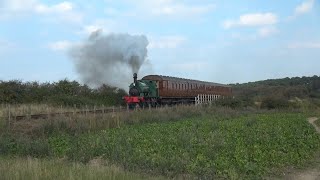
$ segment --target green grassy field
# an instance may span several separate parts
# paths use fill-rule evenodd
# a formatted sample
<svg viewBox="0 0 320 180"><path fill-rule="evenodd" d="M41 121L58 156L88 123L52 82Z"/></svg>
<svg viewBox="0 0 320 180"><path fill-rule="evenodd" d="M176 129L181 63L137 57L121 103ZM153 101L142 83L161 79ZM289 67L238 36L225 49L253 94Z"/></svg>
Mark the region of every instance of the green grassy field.
<svg viewBox="0 0 320 180"><path fill-rule="evenodd" d="M62 133L54 133L41 138L29 137L16 137L8 135L2 135L0 141L0 153L6 155L63 158L76 162L87 163L98 157L103 159L111 164L116 164L126 170L138 173L149 174L154 176L163 175L168 177L199 178L226 178L230 179L247 178L259 178L267 176L278 170L288 166L301 167L313 158L315 154L320 148L320 137L306 120L308 116L301 113L260 112L254 113L232 113L227 115L224 111L224 115L207 113L201 116L174 121L138 123L123 125L119 128L114 128L78 134Z"/></svg>

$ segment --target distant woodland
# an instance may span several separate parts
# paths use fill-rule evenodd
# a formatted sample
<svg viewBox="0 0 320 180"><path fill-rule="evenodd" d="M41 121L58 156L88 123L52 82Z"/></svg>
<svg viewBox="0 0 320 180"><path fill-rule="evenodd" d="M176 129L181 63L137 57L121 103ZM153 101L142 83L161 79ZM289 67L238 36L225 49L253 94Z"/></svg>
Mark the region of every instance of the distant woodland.
<svg viewBox="0 0 320 180"><path fill-rule="evenodd" d="M292 107L304 105L316 106L320 107L320 76L313 76L311 77L298 77L278 79L273 79L261 81L245 83L243 84L232 84L233 90L237 105L241 104L241 106L253 106L253 105L269 109L285 107Z"/></svg>
<svg viewBox="0 0 320 180"><path fill-rule="evenodd" d="M127 94L125 90L105 85L95 89L91 88L86 85L83 85L75 81L63 80L52 83L24 82L17 80L13 80L11 81L0 81L0 104L44 104L69 106L80 105L107 105L105 106L120 105L123 103L122 97ZM228 106L233 108L242 107L254 107L271 109L278 108L294 108L303 106L310 107L320 107L320 76L313 76L311 77L295 77L291 78L275 79L239 84L230 84L233 88L234 98L226 99L216 102L217 105Z"/></svg>
<svg viewBox="0 0 320 180"><path fill-rule="evenodd" d="M118 105L122 103L122 97L127 94L124 90L113 87L107 85L103 85L100 87L95 89L91 88L86 85L82 85L76 81L62 80L52 83L27 82L25 83L18 80L13 80L11 81L0 81L0 104L39 104L62 105L66 106L83 105L104 105L108 106L114 105Z"/></svg>

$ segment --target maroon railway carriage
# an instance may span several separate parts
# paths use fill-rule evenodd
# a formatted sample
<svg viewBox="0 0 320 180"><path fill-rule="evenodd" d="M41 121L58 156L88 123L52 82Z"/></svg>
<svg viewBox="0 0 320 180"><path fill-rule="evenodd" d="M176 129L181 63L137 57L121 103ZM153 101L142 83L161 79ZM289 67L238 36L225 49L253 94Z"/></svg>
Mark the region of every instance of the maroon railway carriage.
<svg viewBox="0 0 320 180"><path fill-rule="evenodd" d="M142 78L142 80L147 80L156 82L158 88L159 100L161 104L184 103L189 103L194 102L195 97L200 94L209 95L218 95L222 97L232 96L232 90L231 86L215 83L195 80L180 78L166 76L156 75L149 75Z"/></svg>

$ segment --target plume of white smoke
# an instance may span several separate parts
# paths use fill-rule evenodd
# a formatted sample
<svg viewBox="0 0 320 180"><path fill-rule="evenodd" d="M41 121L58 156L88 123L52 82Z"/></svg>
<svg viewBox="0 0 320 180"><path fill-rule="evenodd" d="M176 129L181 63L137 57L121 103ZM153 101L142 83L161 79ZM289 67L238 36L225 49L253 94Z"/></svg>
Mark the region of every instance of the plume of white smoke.
<svg viewBox="0 0 320 180"><path fill-rule="evenodd" d="M79 74L82 81L90 86L97 87L103 84L106 84L127 90L129 83L133 81L132 74L138 72L145 60L146 62L148 41L144 35L138 36L139 35L119 34L115 34L103 35L101 30L91 33L90 37L86 41L71 48L70 55L74 61L77 73Z"/></svg>

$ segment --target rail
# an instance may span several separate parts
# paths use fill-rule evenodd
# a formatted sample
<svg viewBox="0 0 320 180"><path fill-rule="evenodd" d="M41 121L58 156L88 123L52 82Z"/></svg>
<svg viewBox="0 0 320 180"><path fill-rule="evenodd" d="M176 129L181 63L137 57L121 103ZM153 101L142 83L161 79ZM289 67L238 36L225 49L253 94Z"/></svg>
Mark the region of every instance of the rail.
<svg viewBox="0 0 320 180"><path fill-rule="evenodd" d="M80 114L80 115L97 114L112 113L128 111L130 110L126 107L121 106L119 107L113 107L101 109L92 109L78 110L67 112L61 112L43 113L30 114L20 115L13 115L9 110L8 116L6 116L0 117L2 119L6 119L18 121L22 120L33 119L47 119L49 118L63 115L64 116L70 116Z"/></svg>
<svg viewBox="0 0 320 180"><path fill-rule="evenodd" d="M88 109L87 107L83 110L75 110L68 112L62 112L42 113L20 115L16 115L12 114L10 110L10 106L9 105L8 116L6 116L0 117L2 119L6 119L18 121L28 119L47 119L53 117L64 115L65 116L70 116L78 114L84 114L82 115L93 114L116 113L119 112L130 111L128 106L124 107L122 106L114 107L116 106L105 108L96 109L96 108L92 109ZM197 107L197 105L208 104L212 104L210 103L222 97L219 95L209 95L199 94L199 95L195 97L195 101L194 103ZM144 107L139 109L149 109L152 107L148 106L150 107ZM155 107L156 108L160 106Z"/></svg>

